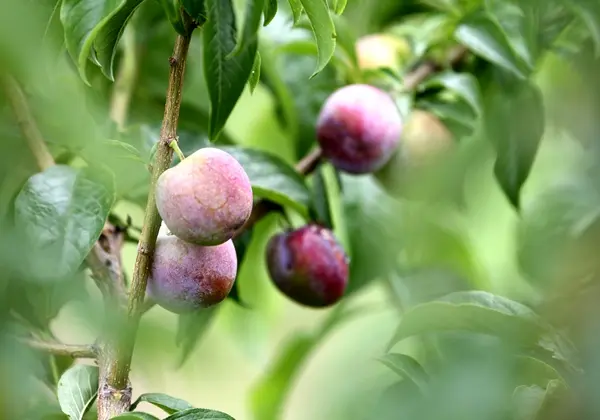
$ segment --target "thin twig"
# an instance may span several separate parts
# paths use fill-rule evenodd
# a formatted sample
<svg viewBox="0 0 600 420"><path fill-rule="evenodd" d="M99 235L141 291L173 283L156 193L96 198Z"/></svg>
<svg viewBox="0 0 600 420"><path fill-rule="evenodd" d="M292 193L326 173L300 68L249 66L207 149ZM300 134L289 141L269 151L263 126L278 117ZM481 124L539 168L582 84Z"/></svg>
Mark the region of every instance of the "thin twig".
<svg viewBox="0 0 600 420"><path fill-rule="evenodd" d="M19 84L13 76L7 74L2 77L3 86L24 138L30 150L36 161L38 168L42 171L55 165L54 160L46 144L28 105L26 97ZM94 278L99 282L104 283L119 282L122 276L114 274L121 269L113 264L112 271L110 266L107 262L108 255L104 252L102 252L103 248L97 243L86 260L92 271ZM103 234L111 229L105 226ZM106 285L103 289L112 288L112 285Z"/></svg>
<svg viewBox="0 0 600 420"><path fill-rule="evenodd" d="M116 230L114 226L107 223L99 239L85 260L92 272L92 276L104 294L107 304L107 309L113 309L119 313L119 305L109 305L113 302L117 302L123 287L123 278L121 268L121 247L123 243L123 235ZM17 118L23 135L29 148L34 156L40 170L44 170L54 165L55 163L29 109L25 96L16 80L11 76L6 76L2 80L10 103ZM102 360L108 355L114 354L114 336L110 335L99 349L97 354L92 355L88 352L89 348L73 347L58 344L53 347L54 351L81 350L85 354ZM130 400L130 393L125 395L129 395L129 399L125 398L123 404L118 407L123 409L118 414L128 408ZM104 408L103 399L99 396L99 413ZM109 310L106 315L112 315ZM104 418L109 419L112 415Z"/></svg>
<svg viewBox="0 0 600 420"><path fill-rule="evenodd" d="M54 160L47 147L40 131L32 115L24 93L18 83L13 76L7 74L2 77L2 83L8 99L24 138L27 143L29 148L33 155L40 170L43 171L54 165Z"/></svg>
<svg viewBox="0 0 600 420"><path fill-rule="evenodd" d="M33 339L22 339L21 341L28 346L34 349L43 351L53 355L62 356L69 356L75 358L95 358L97 355L95 348L91 345L70 345L57 342L53 342L41 341Z"/></svg>
<svg viewBox="0 0 600 420"><path fill-rule="evenodd" d="M169 60L170 70L163 123L152 168L151 184L146 207L144 221L139 243L129 294L124 330L117 332L113 340L104 346L100 364L100 387L98 396L99 420L107 420L127 410L131 401L131 388L129 384L129 374L139 321L144 309L144 301L147 282L161 221L156 205L155 189L158 178L172 164L173 149L170 145L172 141L177 140L177 131L186 63L193 28L193 24L189 16L184 14L186 19L187 35L177 35L173 53Z"/></svg>

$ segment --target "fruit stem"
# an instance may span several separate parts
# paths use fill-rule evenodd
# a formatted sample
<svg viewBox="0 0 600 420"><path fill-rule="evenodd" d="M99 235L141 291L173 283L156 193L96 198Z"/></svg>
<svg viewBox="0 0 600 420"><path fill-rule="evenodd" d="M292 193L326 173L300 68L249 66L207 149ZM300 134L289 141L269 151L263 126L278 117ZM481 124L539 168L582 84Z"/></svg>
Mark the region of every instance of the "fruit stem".
<svg viewBox="0 0 600 420"><path fill-rule="evenodd" d="M181 150L178 144L178 141L176 140L172 140L169 144L169 145L174 151L178 157L180 161L183 161L185 158L185 156Z"/></svg>
<svg viewBox="0 0 600 420"><path fill-rule="evenodd" d="M163 122L152 169L151 182L145 212L144 222L140 238L130 289L125 322L123 330L116 333L112 340L107 343L102 351L100 365L101 372L100 385L98 396L99 420L107 420L129 409L131 398L131 389L129 385L129 374L136 335L140 319L143 312L146 287L161 221L156 205L155 191L156 183L161 174L171 166L174 148L170 144L177 141L177 131L186 63L194 25L191 17L183 12L186 28L185 35L179 34L176 39L173 53L169 60L170 68Z"/></svg>

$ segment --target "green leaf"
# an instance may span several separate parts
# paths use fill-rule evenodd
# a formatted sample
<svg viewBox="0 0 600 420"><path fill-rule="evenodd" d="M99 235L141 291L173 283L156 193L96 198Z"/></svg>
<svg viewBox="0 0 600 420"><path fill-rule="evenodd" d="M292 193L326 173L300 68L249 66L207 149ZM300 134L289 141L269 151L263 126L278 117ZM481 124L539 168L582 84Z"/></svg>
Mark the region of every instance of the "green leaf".
<svg viewBox="0 0 600 420"><path fill-rule="evenodd" d="M252 42L238 54L228 59L229 54L234 50L236 43L236 31L235 14L231 0L206 0L207 21L203 27L204 55L204 72L211 102L210 109L209 138L214 141L218 137L242 93L252 71L257 50L257 40Z"/></svg>
<svg viewBox="0 0 600 420"><path fill-rule="evenodd" d="M111 420L160 420L156 417L150 414L142 412L128 412L130 413L125 413L112 418Z"/></svg>
<svg viewBox="0 0 600 420"><path fill-rule="evenodd" d="M336 14L341 15L344 11L347 5L347 0L335 0L335 3L334 10Z"/></svg>
<svg viewBox="0 0 600 420"><path fill-rule="evenodd" d="M508 198L515 208L520 209L520 191L529 174L536 156L539 145L545 129L545 121L542 95L538 87L530 82L512 81L503 85L499 82L495 83L491 91L487 92L485 108L485 131L488 138L493 144L497 154L494 170L501 187Z"/></svg>
<svg viewBox="0 0 600 420"><path fill-rule="evenodd" d="M466 17L459 25L455 31L455 36L457 40L478 55L510 72L521 79L525 79L530 70L513 53L504 35L497 25L484 14L478 13Z"/></svg>
<svg viewBox="0 0 600 420"><path fill-rule="evenodd" d="M44 326L50 325L50 321L57 317L61 309L70 301L81 300L87 296L85 273L82 270L70 278L64 279L59 282L54 282L47 284L24 284L21 297L27 300L30 307L30 312L25 316L34 318L37 323Z"/></svg>
<svg viewBox="0 0 600 420"><path fill-rule="evenodd" d="M538 386L529 386L521 385L514 390L513 397L513 418L516 420L542 420L554 417L554 414L560 403L558 400L567 389L563 381L559 380L551 380L545 389Z"/></svg>
<svg viewBox="0 0 600 420"><path fill-rule="evenodd" d="M600 238L600 195L594 181L585 177L578 176L550 186L529 199L523 206L517 232L517 260L520 269L527 280L544 290L553 289L565 282L571 282L588 277L598 269L599 262L594 249Z"/></svg>
<svg viewBox="0 0 600 420"><path fill-rule="evenodd" d="M390 343L390 347L402 340L411 336L444 331L465 331L496 336L527 349L543 349L553 352L556 358L564 359L559 350L560 342L558 334L543 322L539 316L529 308L515 301L483 291L454 292L438 300L418 305L407 311L404 315L394 337Z"/></svg>
<svg viewBox="0 0 600 420"><path fill-rule="evenodd" d="M427 80L423 86L424 88L435 87L443 87L457 94L466 101L477 115L481 115L483 111L483 103L477 80L471 73L459 73L448 71L439 74Z"/></svg>
<svg viewBox="0 0 600 420"><path fill-rule="evenodd" d="M183 365L202 338L210 326L217 312L218 306L208 307L190 314L183 314L179 316L176 339L176 343L181 349L178 366Z"/></svg>
<svg viewBox="0 0 600 420"><path fill-rule="evenodd" d="M234 418L222 412L206 409L194 408L196 409L192 409L176 413L166 418L165 420L235 420Z"/></svg>
<svg viewBox="0 0 600 420"><path fill-rule="evenodd" d="M28 270L33 279L60 279L69 277L75 273L84 260L99 236L114 200L113 179L102 170L90 168L77 169L61 165L57 165L31 177L17 196L15 202L15 225L23 232L23 236L28 243L28 257L31 263Z"/></svg>
<svg viewBox="0 0 600 420"><path fill-rule="evenodd" d="M277 0L264 0L264 24L262 25L266 26L271 22L276 15L277 14L278 6Z"/></svg>
<svg viewBox="0 0 600 420"><path fill-rule="evenodd" d="M335 27L328 8L326 1L320 0L300 0L303 7L311 24L318 50L318 58L317 67L311 76L311 78L321 72L333 56L336 44L336 34Z"/></svg>
<svg viewBox="0 0 600 420"><path fill-rule="evenodd" d="M512 50L528 67L531 71L535 68L538 51L538 45L539 30L534 8L535 6L523 4L522 7L509 1L501 0L485 0L485 5L489 15L504 34L506 39Z"/></svg>
<svg viewBox="0 0 600 420"><path fill-rule="evenodd" d="M600 3L594 0L585 0L569 1L565 0L566 5L572 9L586 25L595 43L595 53L596 57L600 57Z"/></svg>
<svg viewBox="0 0 600 420"><path fill-rule="evenodd" d="M242 30L235 48L229 55L228 59L235 55L236 55L248 48L251 43L255 42L257 38L263 12L270 0L248 0L246 3L245 16Z"/></svg>
<svg viewBox="0 0 600 420"><path fill-rule="evenodd" d="M284 400L292 384L292 382L302 365L303 360L305 359L317 342L316 338L312 335L300 333L295 333L283 345L279 347L277 356L272 362L268 369L253 387L250 394L250 400L251 410L255 419L268 420L275 420L280 418L280 413L284 404Z"/></svg>
<svg viewBox="0 0 600 420"><path fill-rule="evenodd" d="M407 355L396 353L389 353L379 359L381 362L406 380L411 382L422 391L426 391L427 387L428 375L420 364L413 358Z"/></svg>
<svg viewBox="0 0 600 420"><path fill-rule="evenodd" d="M293 23L295 26L298 22L301 16L303 11L303 7L301 1L302 0L288 0L292 13L293 17Z"/></svg>
<svg viewBox="0 0 600 420"><path fill-rule="evenodd" d="M173 414L177 412L191 409L194 407L186 401L181 399L172 397L168 395L160 393L146 393L139 396L137 400L131 405L131 410L133 410L142 402L146 402L154 405L169 414Z"/></svg>
<svg viewBox="0 0 600 420"><path fill-rule="evenodd" d="M188 14L200 25L204 24L207 20L205 0L180 0L183 7Z"/></svg>
<svg viewBox="0 0 600 420"><path fill-rule="evenodd" d="M118 43L130 19L133 15L135 11L145 0L126 0L106 18L102 21L92 33L95 37L94 42L94 49L96 58L100 65L103 73L110 81L114 80L114 59L116 55Z"/></svg>
<svg viewBox="0 0 600 420"><path fill-rule="evenodd" d="M97 396L99 376L99 370L97 366L81 365L75 365L64 373L59 380L57 390L58 400L62 411L67 414L70 420L81 420L94 402Z"/></svg>
<svg viewBox="0 0 600 420"><path fill-rule="evenodd" d="M251 93L253 93L260 80L261 62L261 56L259 52L257 51L251 73L248 83L249 87Z"/></svg>
<svg viewBox="0 0 600 420"><path fill-rule="evenodd" d="M349 280L346 296L357 292L374 280L388 275L394 270L398 255L403 246L403 238L399 203L388 195L372 177L357 177L341 174L344 206L344 218L349 234L349 248L348 253L350 257Z"/></svg>
<svg viewBox="0 0 600 420"><path fill-rule="evenodd" d="M260 197L284 206L289 206L307 219L311 202L311 195L301 175L292 167L275 155L264 151L243 147L222 146L221 149L231 154L242 166L250 179L255 197Z"/></svg>
<svg viewBox="0 0 600 420"><path fill-rule="evenodd" d="M135 9L141 4L143 0L124 0L117 4L112 0L63 0L60 12L60 17L64 30L66 47L70 55L77 65L81 78L89 85L86 72L86 68L90 57L100 65L104 74L112 80L113 71L112 69L116 47L124 28ZM95 45L96 50L92 50Z"/></svg>

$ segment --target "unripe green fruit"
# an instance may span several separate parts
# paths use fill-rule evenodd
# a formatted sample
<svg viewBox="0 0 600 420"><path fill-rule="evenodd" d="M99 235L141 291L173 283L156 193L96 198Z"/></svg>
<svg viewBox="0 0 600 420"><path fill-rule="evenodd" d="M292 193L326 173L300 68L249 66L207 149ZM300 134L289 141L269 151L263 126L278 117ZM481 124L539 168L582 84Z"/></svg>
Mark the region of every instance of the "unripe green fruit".
<svg viewBox="0 0 600 420"><path fill-rule="evenodd" d="M229 154L217 148L203 148L190 155L176 166L167 170L159 177L156 187L156 203L159 213L168 229L176 236L187 242L200 245L219 245L232 238L235 232L244 225L252 212L253 196L250 181L242 166Z"/></svg>
<svg viewBox="0 0 600 420"><path fill-rule="evenodd" d="M401 67L406 58L411 52L411 48L406 40L387 34L371 34L361 37L356 44L356 51L359 68L363 70L375 70L379 68L389 68L396 69Z"/></svg>
<svg viewBox="0 0 600 420"><path fill-rule="evenodd" d="M435 169L436 165L455 147L455 141L451 133L441 121L432 113L421 110L412 110L404 129L399 143L393 155L383 167L374 174L376 178L386 190L393 195L404 196L410 183L418 182L421 175L430 170Z"/></svg>
<svg viewBox="0 0 600 420"><path fill-rule="evenodd" d="M237 258L235 248L231 239L218 246L202 246L189 243L163 231L157 240L152 266L147 285L147 298L163 308L175 313L184 313L212 306L221 302L227 297L233 286L237 273Z"/></svg>

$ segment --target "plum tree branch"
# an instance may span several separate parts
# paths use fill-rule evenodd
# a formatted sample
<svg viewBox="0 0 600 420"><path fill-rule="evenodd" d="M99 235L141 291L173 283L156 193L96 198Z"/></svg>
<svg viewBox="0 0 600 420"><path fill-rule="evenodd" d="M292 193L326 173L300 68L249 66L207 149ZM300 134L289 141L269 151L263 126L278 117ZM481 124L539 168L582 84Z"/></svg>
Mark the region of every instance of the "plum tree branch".
<svg viewBox="0 0 600 420"><path fill-rule="evenodd" d="M129 409L131 399L131 388L129 384L129 372L135 343L135 339L141 316L144 311L144 300L146 287L161 221L156 205L155 189L156 183L161 174L171 166L173 155L172 141L177 141L177 131L186 63L194 25L190 17L184 13L187 35L177 35L173 53L169 60L170 70L163 121L152 169L151 181L142 229L129 294L126 317L123 328L119 329L103 351L100 362L100 387L98 396L99 420L107 420Z"/></svg>
<svg viewBox="0 0 600 420"><path fill-rule="evenodd" d="M413 91L424 81L429 77L444 67L440 64L428 61L421 64L405 77L403 91ZM264 200L261 200L256 203L248 220L235 234L234 238L238 237L245 231L252 228L259 221L273 210L277 209L280 207ZM311 174L319 165L323 158L321 148L317 147L302 158L295 167L298 173L305 176ZM458 46L449 53L447 61L448 65L454 66L463 60L468 52L467 48L463 46Z"/></svg>
<svg viewBox="0 0 600 420"><path fill-rule="evenodd" d="M53 355L62 356L69 356L75 358L95 358L97 355L96 349L91 345L71 345L55 342L42 341L33 339L23 339L22 342L28 346L34 349L46 352Z"/></svg>
<svg viewBox="0 0 600 420"><path fill-rule="evenodd" d="M11 74L5 74L2 78L2 83L7 97L23 136L41 171L43 171L55 164L54 160L33 117L26 99L25 95L16 79Z"/></svg>
<svg viewBox="0 0 600 420"><path fill-rule="evenodd" d="M47 146L28 105L27 99L17 80L11 74L5 74L2 78L2 84L7 97L23 136L37 164L38 168L42 171L56 164ZM114 290L121 278L120 273L120 266L116 266L113 261L109 262L108 258L113 256L103 251L103 248L100 243L102 239L102 236L88 256L86 261L91 270L93 276L100 288L106 294L110 290ZM106 225L103 236L109 228ZM120 248L118 251L120 256Z"/></svg>

